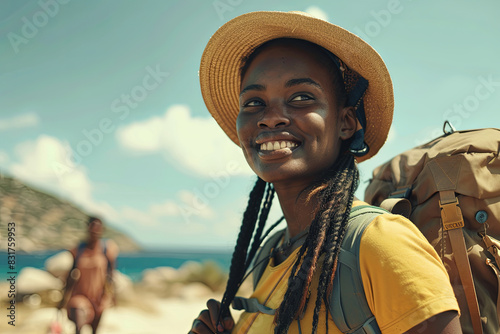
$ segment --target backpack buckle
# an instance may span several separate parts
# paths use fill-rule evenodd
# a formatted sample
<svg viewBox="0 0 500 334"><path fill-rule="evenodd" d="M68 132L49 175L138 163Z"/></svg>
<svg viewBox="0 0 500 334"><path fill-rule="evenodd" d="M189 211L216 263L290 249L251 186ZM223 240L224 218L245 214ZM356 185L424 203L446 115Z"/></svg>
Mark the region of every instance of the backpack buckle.
<svg viewBox="0 0 500 334"><path fill-rule="evenodd" d="M463 218L462 212L459 206L458 198L455 198L454 201L443 204L440 200L439 203L441 210L441 216L443 224L444 229L447 230L461 228L465 226Z"/></svg>

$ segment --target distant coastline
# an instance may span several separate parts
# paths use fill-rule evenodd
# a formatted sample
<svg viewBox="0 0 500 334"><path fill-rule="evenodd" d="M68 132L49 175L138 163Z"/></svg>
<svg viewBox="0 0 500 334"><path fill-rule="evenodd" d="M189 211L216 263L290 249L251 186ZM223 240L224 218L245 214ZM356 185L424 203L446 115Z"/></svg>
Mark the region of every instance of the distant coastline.
<svg viewBox="0 0 500 334"><path fill-rule="evenodd" d="M128 252L120 253L117 262L117 270L130 277L134 283L141 279L143 271L147 269L151 269L159 267L171 267L178 270L183 264L190 261L199 262L214 261L223 271L228 272L231 259L231 251L217 250L188 249L184 250L149 250L134 252ZM17 253L16 257L17 271L19 272L25 267L31 267L39 269L44 269L44 263L46 259L64 250L47 250L43 251L26 253ZM7 269L4 262L0 262L0 280L6 279L6 275ZM7 252L0 251L0 258L7 258Z"/></svg>

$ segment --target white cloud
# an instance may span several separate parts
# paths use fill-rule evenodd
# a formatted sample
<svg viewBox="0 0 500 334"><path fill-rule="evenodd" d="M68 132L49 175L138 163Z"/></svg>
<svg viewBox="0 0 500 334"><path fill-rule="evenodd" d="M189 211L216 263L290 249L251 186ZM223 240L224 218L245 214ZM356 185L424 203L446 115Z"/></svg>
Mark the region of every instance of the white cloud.
<svg viewBox="0 0 500 334"><path fill-rule="evenodd" d="M241 215L231 210L219 210L216 215L212 212L210 217L194 214L188 217L183 216L179 211L174 215L160 213L154 212L153 207L160 204L155 204L144 210L139 210L129 207L123 208L120 210L122 225L124 229L134 236L140 228L142 242L146 245L154 245L158 247L190 247L194 246L203 247L233 247L240 228L241 220ZM176 206L181 207L180 193L175 200L164 203L175 203Z"/></svg>
<svg viewBox="0 0 500 334"><path fill-rule="evenodd" d="M0 166L3 166L7 164L9 160L9 158L8 154L4 151L0 151Z"/></svg>
<svg viewBox="0 0 500 334"><path fill-rule="evenodd" d="M312 16L323 20L328 21L328 15L325 11L320 8L316 6L310 6L304 11L307 13Z"/></svg>
<svg viewBox="0 0 500 334"><path fill-rule="evenodd" d="M142 211L129 207L125 207L120 210L121 220L131 220L140 225L149 226L154 226L158 227L164 224L167 218L175 218L183 220L183 222L191 224L200 218L204 220L212 219L217 216L203 195L194 193L187 190L182 190L178 192L175 200L167 200L161 203L155 203L150 205L147 209Z"/></svg>
<svg viewBox="0 0 500 334"><path fill-rule="evenodd" d="M71 152L68 145L56 138L42 134L36 140L23 142L14 147L14 154L7 168L14 177L36 187L55 194L60 197L76 204L90 214L102 217L107 221L119 223L129 234L141 239L146 245L153 239L158 245L173 244L194 243L202 245L219 244L222 237L230 244L235 237L229 234L225 226L239 226L239 222L229 221L214 211L211 199L217 195L226 180L221 178L207 182L212 187L178 191L175 198L152 204L143 210L131 207L114 208L104 202L98 202L92 197L93 185L84 166L74 164L70 158ZM138 233L138 228L145 232ZM220 188L214 188L216 184Z"/></svg>
<svg viewBox="0 0 500 334"><path fill-rule="evenodd" d="M156 152L164 154L167 159L173 159L178 163L180 168L185 168L194 173L207 177L224 171L231 175L253 175L244 158L240 148L230 141L221 130L215 121L211 118L193 117L188 107L181 105L176 105L168 109L163 117L154 117L144 121L130 124L117 130L117 141L125 148L136 153L152 153Z"/></svg>
<svg viewBox="0 0 500 334"><path fill-rule="evenodd" d="M179 206L174 201L168 200L163 203L155 204L154 204L150 206L150 213L153 215L158 217L163 216L175 216L180 214Z"/></svg>
<svg viewBox="0 0 500 334"><path fill-rule="evenodd" d="M146 212L141 211L134 208L128 207L126 207L121 209L120 213L124 219L132 221L137 225L142 227L146 226L151 227L155 226L159 226L160 224L152 215Z"/></svg>
<svg viewBox="0 0 500 334"><path fill-rule="evenodd" d="M28 113L16 116L6 119L0 120L0 130L2 131L7 130L38 126L39 122L39 118L37 114L33 112Z"/></svg>
<svg viewBox="0 0 500 334"><path fill-rule="evenodd" d="M189 217L193 215L208 219L213 218L215 214L208 204L208 200L205 196L198 194L185 190L179 192L179 197L182 203L181 203L179 208L181 213L186 220L189 220Z"/></svg>
<svg viewBox="0 0 500 334"><path fill-rule="evenodd" d="M213 224L212 229L217 238L219 239L231 241L236 241L241 225L242 218L241 214L233 210L226 210L222 215L221 219L219 219Z"/></svg>
<svg viewBox="0 0 500 334"><path fill-rule="evenodd" d="M161 117L153 117L148 120L130 125L117 131L118 141L124 146L136 152L155 152L161 150L161 135L164 122Z"/></svg>
<svg viewBox="0 0 500 334"><path fill-rule="evenodd" d="M56 138L45 135L40 135L36 140L24 142L17 145L14 149L14 153L18 159L9 166L10 171L14 177L38 187L52 192L75 203L87 211L91 214L99 215L109 220L116 220L117 214L115 210L109 205L103 202L97 202L91 197L92 185L83 166L74 165L69 158L68 146Z"/></svg>
<svg viewBox="0 0 500 334"><path fill-rule="evenodd" d="M187 190L178 191L177 200L168 200L162 203L156 204L152 204L149 208L148 214L156 218L167 217L182 217L186 220L190 220L192 216L202 217L200 218L210 219L215 217L215 213L209 205L209 203L204 195L200 194L196 194Z"/></svg>
<svg viewBox="0 0 500 334"><path fill-rule="evenodd" d="M46 135L42 135L35 140L22 143L14 147L15 161L10 164L9 169L11 174L22 181L55 194L60 197L76 204L90 214L99 216L110 222L120 223L122 228L127 230L129 234L137 237L140 235L143 242L147 244L149 239L156 239L163 240L169 244L177 242L183 238L202 241L208 235L212 239L216 240L217 232L213 231L212 225L217 216L211 206L210 198L201 190L181 190L174 199L152 204L144 210L131 207L114 208L104 202L98 202L92 196L93 185L87 174L86 170L83 166L74 164L70 159L70 152L67 145L56 138ZM149 232L138 233L138 229ZM172 234L174 228L177 232Z"/></svg>

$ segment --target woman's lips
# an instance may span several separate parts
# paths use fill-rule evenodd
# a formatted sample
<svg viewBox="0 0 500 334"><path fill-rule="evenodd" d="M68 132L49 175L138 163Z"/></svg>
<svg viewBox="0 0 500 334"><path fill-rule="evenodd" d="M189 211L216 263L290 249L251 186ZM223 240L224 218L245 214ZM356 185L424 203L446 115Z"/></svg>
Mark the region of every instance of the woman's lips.
<svg viewBox="0 0 500 334"><path fill-rule="evenodd" d="M289 141L280 140L282 141L271 141L264 143L260 144L260 146L258 150L258 154L261 160L275 160L284 158L292 155L293 151L300 147L300 143Z"/></svg>
<svg viewBox="0 0 500 334"><path fill-rule="evenodd" d="M299 145L295 142L286 140L281 140L283 141L270 141L260 144L260 148L259 146L260 151L273 151L286 148L293 148L298 146Z"/></svg>
<svg viewBox="0 0 500 334"><path fill-rule="evenodd" d="M291 155L294 150L301 146L302 143L300 141L297 137L288 132L262 132L257 137L255 141L255 148L256 148L260 158L263 160L272 160L277 159Z"/></svg>

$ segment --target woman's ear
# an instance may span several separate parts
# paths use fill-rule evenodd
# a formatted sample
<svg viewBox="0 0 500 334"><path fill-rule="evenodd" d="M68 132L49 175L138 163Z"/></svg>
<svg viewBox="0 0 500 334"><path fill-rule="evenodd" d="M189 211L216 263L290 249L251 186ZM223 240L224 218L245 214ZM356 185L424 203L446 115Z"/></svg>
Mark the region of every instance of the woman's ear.
<svg viewBox="0 0 500 334"><path fill-rule="evenodd" d="M351 138L357 129L357 119L355 113L354 107L350 106L351 107L345 107L341 109L339 115L340 134L340 139L345 140Z"/></svg>

